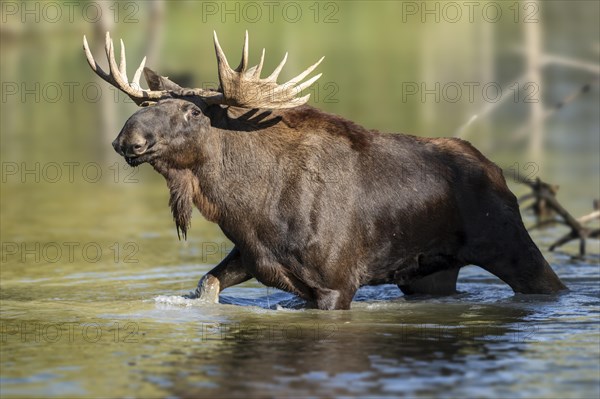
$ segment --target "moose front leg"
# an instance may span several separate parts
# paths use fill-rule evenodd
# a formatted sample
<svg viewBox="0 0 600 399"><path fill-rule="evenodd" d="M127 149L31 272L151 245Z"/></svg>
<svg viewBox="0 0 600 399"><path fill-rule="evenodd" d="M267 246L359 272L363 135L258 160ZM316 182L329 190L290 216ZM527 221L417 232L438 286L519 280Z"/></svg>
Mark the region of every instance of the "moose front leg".
<svg viewBox="0 0 600 399"><path fill-rule="evenodd" d="M253 277L245 269L242 264L240 251L235 247L221 262L205 275L201 278L195 291L185 297L193 299L198 299L212 303L218 303L219 293L226 288L232 286L239 284L248 280Z"/></svg>

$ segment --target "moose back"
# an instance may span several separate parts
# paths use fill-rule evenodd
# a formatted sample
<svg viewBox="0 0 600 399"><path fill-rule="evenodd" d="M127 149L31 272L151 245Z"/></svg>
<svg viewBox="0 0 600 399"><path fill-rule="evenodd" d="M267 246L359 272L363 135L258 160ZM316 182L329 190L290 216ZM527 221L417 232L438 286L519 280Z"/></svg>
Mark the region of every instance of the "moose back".
<svg viewBox="0 0 600 399"><path fill-rule="evenodd" d="M113 43L107 32L106 51L109 64L108 74L95 62L84 37L84 48L89 64L100 77L129 95L142 108L128 119L112 146L132 166L147 162L166 179L170 192L170 204L178 232L186 236L194 205L208 221L216 222L235 246L229 255L201 279L192 297L216 303L221 290L254 278L266 285L298 295L318 309L348 309L359 286L394 283L406 294L448 295L455 292L459 269L468 264L478 265L503 280L518 294L553 294L566 288L550 267L524 228L515 196L510 192L500 169L466 141L441 138L421 138L400 134L383 134L304 104L309 98L297 95L321 76L305 79L323 59L283 85L276 81L288 55L268 78L260 78L265 50L257 66L248 69L248 39L247 32L240 65L232 70L214 34L220 86L217 90L183 88L140 64L131 84L127 78L123 43L120 66L115 60ZM150 89L141 89L138 81L143 72Z"/></svg>

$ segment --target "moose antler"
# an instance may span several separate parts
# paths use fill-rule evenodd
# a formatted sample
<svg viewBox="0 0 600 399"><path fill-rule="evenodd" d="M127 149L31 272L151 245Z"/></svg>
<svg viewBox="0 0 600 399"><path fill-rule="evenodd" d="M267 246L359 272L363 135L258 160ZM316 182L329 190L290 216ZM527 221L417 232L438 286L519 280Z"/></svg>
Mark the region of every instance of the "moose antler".
<svg viewBox="0 0 600 399"><path fill-rule="evenodd" d="M296 97L299 93L320 78L321 73L302 83L303 79L315 69L322 61L324 57L298 75L282 85L278 85L276 80L287 60L287 53L271 75L261 80L260 76L264 61L265 52L264 48L258 65L248 69L248 34L246 30L241 62L234 71L230 66L217 38L216 32L214 32L214 44L217 58L220 86L219 91L223 93L224 103L230 105L246 108L288 108L304 104L308 101L310 94L300 97Z"/></svg>
<svg viewBox="0 0 600 399"><path fill-rule="evenodd" d="M108 61L110 74L105 72L94 59L87 42L86 36L83 37L83 46L87 61L94 72L101 78L107 82L125 93L138 105L148 101L157 101L161 99L170 97L169 92L165 91L154 91L141 89L139 82L140 77L145 65L146 57L144 57L134 75L133 81L129 84L126 71L126 66L125 47L123 41L120 41L121 47L121 54L120 65L117 66L114 53L114 44L108 31L105 37L105 49Z"/></svg>
<svg viewBox="0 0 600 399"><path fill-rule="evenodd" d="M304 82L301 81L320 64L324 57L294 78L281 85L276 84L276 80L287 59L287 54L269 77L261 79L260 75L264 61L265 50L263 49L259 64L248 69L248 32L246 31L241 63L234 71L230 66L214 31L214 42L217 59L220 87L217 91L198 88L175 90L147 90L140 87L139 80L145 65L145 56L134 75L133 81L129 83L126 72L125 47L121 39L121 63L118 67L114 54L114 44L107 31L105 42L105 47L110 73L106 73L93 58L85 36L83 40L84 49L88 63L94 72L104 80L127 94L136 104L141 105L146 102L155 102L161 99L179 96L195 96L199 97L208 104L221 104L247 108L268 108L273 109L294 107L304 104L308 101L310 94L300 97L296 97L300 92L308 87L323 75L321 73Z"/></svg>

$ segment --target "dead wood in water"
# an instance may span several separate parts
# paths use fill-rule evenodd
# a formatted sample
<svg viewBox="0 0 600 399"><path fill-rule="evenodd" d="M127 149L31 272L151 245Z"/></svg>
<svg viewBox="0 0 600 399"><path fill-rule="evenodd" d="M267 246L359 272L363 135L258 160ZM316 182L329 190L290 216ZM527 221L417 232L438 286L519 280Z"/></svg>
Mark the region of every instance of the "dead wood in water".
<svg viewBox="0 0 600 399"><path fill-rule="evenodd" d="M531 199L535 200L523 210L532 210L536 216L538 224L536 227L556 222L555 220L548 220L548 218L552 217L556 214L556 210L549 202L548 198L553 198L556 202L556 195L559 189L558 185L549 184L538 178L531 180L520 177L517 176L517 182L530 186L532 192L521 197L518 200L520 204Z"/></svg>
<svg viewBox="0 0 600 399"><path fill-rule="evenodd" d="M519 177L515 180L530 187L532 192L519 198L519 204L532 199L533 203L523 209L526 210L532 210L536 216L538 222L529 229L531 230L556 223L561 223L571 228L571 231L554 242L549 248L550 252L573 240L580 240L579 250L580 256L584 256L586 252L586 238L600 238L600 228L592 229L585 225L595 220L600 220L599 200L594 200L594 211L579 218L573 217L559 202L556 196L559 186L547 183L536 177L534 181Z"/></svg>

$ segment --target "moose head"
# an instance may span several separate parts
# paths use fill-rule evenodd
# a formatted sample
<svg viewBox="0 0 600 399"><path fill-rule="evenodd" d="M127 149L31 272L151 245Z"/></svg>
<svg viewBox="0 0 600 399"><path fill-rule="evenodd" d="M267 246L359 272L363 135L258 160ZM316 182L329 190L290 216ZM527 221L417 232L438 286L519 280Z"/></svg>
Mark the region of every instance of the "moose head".
<svg viewBox="0 0 600 399"><path fill-rule="evenodd" d="M303 80L320 64L324 57L295 77L281 85L277 83L277 79L287 60L287 53L271 75L265 78L260 77L263 67L265 52L264 48L258 65L248 68L248 32L246 32L241 61L236 69L231 68L214 31L214 43L218 66L219 88L215 90L196 88L185 88L145 67L145 56L130 83L127 77L125 47L121 40L121 58L118 67L115 58L114 44L108 31L105 40L105 47L110 73L105 72L94 59L84 35L83 44L88 63L98 76L126 94L142 108L132 115L111 145L132 167L147 162L154 165L154 161L176 164L180 167L187 167L199 161L198 157L201 153L202 136L210 135L219 113L214 106L226 105L247 109L279 109L295 107L307 103L310 94L301 97L297 95L320 78L321 73L305 81ZM150 89L142 89L139 84L142 71Z"/></svg>

